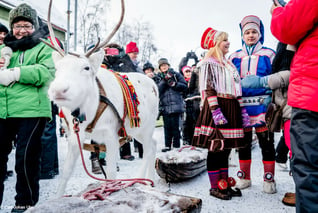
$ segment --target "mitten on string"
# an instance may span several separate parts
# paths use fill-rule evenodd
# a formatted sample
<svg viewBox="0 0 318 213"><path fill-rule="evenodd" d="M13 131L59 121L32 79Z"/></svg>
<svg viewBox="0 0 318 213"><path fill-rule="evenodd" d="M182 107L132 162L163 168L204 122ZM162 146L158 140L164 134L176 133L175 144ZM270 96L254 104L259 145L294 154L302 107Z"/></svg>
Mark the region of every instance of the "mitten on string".
<svg viewBox="0 0 318 213"><path fill-rule="evenodd" d="M245 107L242 107L241 109L242 119L243 127L245 128L251 125L250 122L250 118Z"/></svg>
<svg viewBox="0 0 318 213"><path fill-rule="evenodd" d="M220 108L216 108L218 109L212 110L212 115L215 125L223 125L227 123L228 123L228 122L224 116Z"/></svg>

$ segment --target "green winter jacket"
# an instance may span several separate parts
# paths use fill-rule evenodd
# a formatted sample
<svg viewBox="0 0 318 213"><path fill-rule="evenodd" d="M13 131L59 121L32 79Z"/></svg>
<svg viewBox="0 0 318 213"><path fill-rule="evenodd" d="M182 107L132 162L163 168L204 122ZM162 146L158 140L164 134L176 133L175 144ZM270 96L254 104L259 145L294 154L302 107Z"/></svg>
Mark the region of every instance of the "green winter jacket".
<svg viewBox="0 0 318 213"><path fill-rule="evenodd" d="M21 72L20 80L13 85L6 86L0 85L0 118L4 119L9 118L43 117L51 118L51 105L48 96L48 89L49 83L53 80L55 71L54 65L51 54L53 50L42 42L41 42L32 48L25 51L19 51L13 52L8 68L19 67ZM3 47L5 45L0 45L0 52Z"/></svg>

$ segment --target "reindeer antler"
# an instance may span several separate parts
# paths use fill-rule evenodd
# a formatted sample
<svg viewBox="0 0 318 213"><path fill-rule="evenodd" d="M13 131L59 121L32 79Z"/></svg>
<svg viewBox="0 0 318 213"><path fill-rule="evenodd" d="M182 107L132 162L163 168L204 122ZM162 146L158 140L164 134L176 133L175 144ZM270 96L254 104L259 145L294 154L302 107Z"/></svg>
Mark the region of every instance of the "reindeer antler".
<svg viewBox="0 0 318 213"><path fill-rule="evenodd" d="M51 19L51 14L52 0L50 0L49 5L48 11L48 15L47 19L48 27L51 39L53 43L53 47L54 46L53 48L52 45L48 45L50 46L55 50L59 52L58 53L62 56L65 56L65 53L64 52L58 44L56 40L55 35L51 24L50 17ZM47 42L43 42L46 43L47 45Z"/></svg>
<svg viewBox="0 0 318 213"><path fill-rule="evenodd" d="M121 6L122 6L120 19L119 21L113 30L110 34L101 44L99 38L98 41L96 45L92 49L87 52L85 56L88 57L94 52L98 49L102 48L103 47L108 43L118 30L121 25L123 21L125 10L124 0L121 0ZM42 39L40 40L55 50L62 56L64 57L65 55L64 51L61 48L58 44L54 33L50 19L51 15L52 0L50 0L49 4L48 13L47 24L48 22L48 27L51 39L53 43L53 45L47 42ZM68 53L76 56L80 56L78 54L72 53Z"/></svg>
<svg viewBox="0 0 318 213"><path fill-rule="evenodd" d="M115 34L117 32L123 21L125 10L124 0L121 0L121 14L119 22L117 24L113 30L107 38L102 42L98 45L97 43L94 48L93 48L89 51L87 52L85 56L88 57L96 50L102 48L107 45L107 44Z"/></svg>

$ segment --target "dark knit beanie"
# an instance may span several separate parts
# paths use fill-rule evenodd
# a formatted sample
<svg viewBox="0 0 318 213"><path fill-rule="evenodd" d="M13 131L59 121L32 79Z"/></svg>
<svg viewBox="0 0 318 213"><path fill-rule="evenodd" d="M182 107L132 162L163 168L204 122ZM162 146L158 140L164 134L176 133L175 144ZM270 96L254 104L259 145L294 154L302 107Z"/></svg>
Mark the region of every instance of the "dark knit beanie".
<svg viewBox="0 0 318 213"><path fill-rule="evenodd" d="M165 58L160 58L158 62L158 66L160 70L160 67L162 64L166 64L170 66L170 65L167 59Z"/></svg>
<svg viewBox="0 0 318 213"><path fill-rule="evenodd" d="M7 34L9 32L7 27L4 25L0 23L0 32L5 32Z"/></svg>
<svg viewBox="0 0 318 213"><path fill-rule="evenodd" d="M24 3L18 6L10 11L9 14L9 26L12 30L13 26L13 24L19 21L23 20L31 22L33 25L35 30L39 29L39 25L37 17L37 13L35 9L34 9L30 6Z"/></svg>
<svg viewBox="0 0 318 213"><path fill-rule="evenodd" d="M143 71L145 71L145 70L150 68L150 70L151 68L153 72L154 70L154 69L153 65L149 62L145 63L143 67Z"/></svg>

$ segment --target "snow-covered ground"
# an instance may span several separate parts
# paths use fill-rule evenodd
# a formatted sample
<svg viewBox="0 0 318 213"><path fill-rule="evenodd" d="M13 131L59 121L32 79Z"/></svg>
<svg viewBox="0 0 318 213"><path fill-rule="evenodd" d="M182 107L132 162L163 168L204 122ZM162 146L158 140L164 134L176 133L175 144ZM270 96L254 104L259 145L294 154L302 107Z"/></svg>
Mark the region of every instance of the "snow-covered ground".
<svg viewBox="0 0 318 213"><path fill-rule="evenodd" d="M281 201L286 191L294 192L294 186L292 178L288 175L288 170L283 170L276 166L275 176L277 185L277 194L267 194L262 192L263 182L263 168L261 158L261 153L258 145L253 149L252 158L252 167L251 171L252 187L242 191L243 196L239 198L235 197L228 201L219 200L209 195L209 190L210 186L207 173L205 171L198 176L190 180L184 182L167 184L164 180L157 176L155 181L156 189L162 191L168 191L172 193L194 197L202 199L202 213L227 212L235 213L245 212L280 213L294 213L296 208L283 205ZM86 174L80 160L78 160L73 174L66 189L66 194L70 194L74 195L86 188L88 184L97 182ZM9 178L5 183L4 199L2 205L1 213L10 212L14 205L15 187L15 176ZM40 197L39 204L43 203L48 200L54 197L58 183L58 176L50 180L40 180ZM141 162L136 152L134 154L136 158L134 161L120 160L118 163L120 170L118 174L118 178L128 178L135 174ZM62 173L62 166L65 159L67 143L65 138L60 138L58 143L59 151L60 173ZM153 136L158 140L157 149L157 155L161 154L161 149L164 145L163 132L163 127L158 127ZM232 163L237 166L229 168L231 176L236 177L236 173L238 169L238 155L234 152ZM14 169L14 149L10 156L8 167L10 170ZM85 151L86 166L90 169L89 152ZM278 141L279 135L276 135L276 142Z"/></svg>

